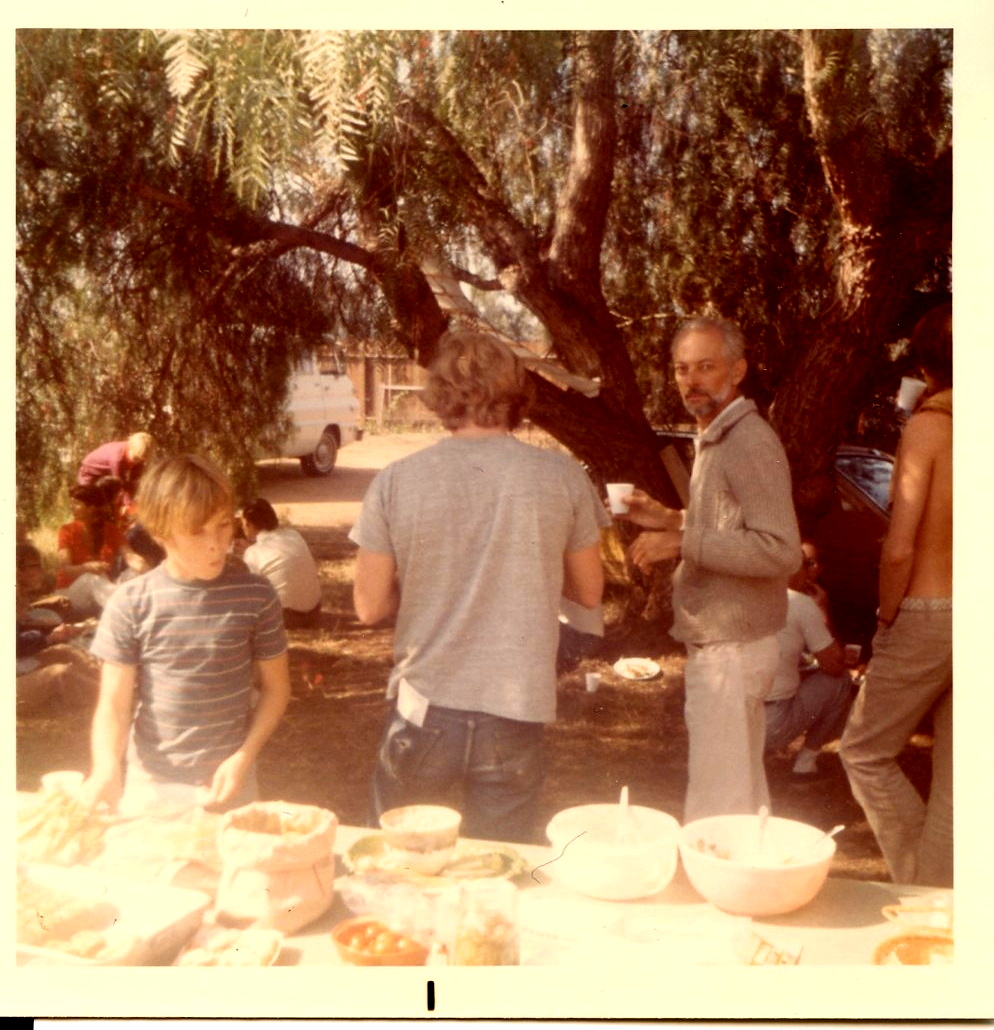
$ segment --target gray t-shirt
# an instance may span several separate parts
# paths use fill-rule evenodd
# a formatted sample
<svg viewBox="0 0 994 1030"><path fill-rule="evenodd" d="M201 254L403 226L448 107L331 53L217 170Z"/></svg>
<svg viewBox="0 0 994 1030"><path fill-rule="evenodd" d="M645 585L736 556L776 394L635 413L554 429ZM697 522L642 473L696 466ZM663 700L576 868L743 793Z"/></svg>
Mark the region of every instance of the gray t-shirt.
<svg viewBox="0 0 994 1030"><path fill-rule="evenodd" d="M90 651L100 659L137 668L137 701L133 730L135 754L149 773L169 781L196 784L209 782L219 764L243 745L253 713L253 663L274 658L286 651L287 642L279 600L269 580L229 564L215 580L174 580L164 564L119 586L110 597L101 617Z"/></svg>
<svg viewBox="0 0 994 1030"><path fill-rule="evenodd" d="M373 480L350 538L366 550L393 556L402 590L394 640L395 664L388 682L388 696L395 696L401 677L436 706L473 710L524 721L545 722L555 719L556 697L555 662L564 555L596 544L605 516L591 481L575 460L560 452L536 448L509 436L474 438L448 437L383 469Z"/></svg>

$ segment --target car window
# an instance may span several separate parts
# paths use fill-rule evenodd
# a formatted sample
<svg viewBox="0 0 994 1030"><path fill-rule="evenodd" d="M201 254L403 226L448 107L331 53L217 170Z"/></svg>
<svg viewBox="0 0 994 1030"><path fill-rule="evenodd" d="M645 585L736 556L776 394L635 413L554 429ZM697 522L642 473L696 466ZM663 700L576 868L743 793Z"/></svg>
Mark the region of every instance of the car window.
<svg viewBox="0 0 994 1030"><path fill-rule="evenodd" d="M858 488L863 493L867 495L884 511L889 510L890 504L889 492L893 469L893 460L887 457L869 454L849 454L841 453L836 456L836 469Z"/></svg>

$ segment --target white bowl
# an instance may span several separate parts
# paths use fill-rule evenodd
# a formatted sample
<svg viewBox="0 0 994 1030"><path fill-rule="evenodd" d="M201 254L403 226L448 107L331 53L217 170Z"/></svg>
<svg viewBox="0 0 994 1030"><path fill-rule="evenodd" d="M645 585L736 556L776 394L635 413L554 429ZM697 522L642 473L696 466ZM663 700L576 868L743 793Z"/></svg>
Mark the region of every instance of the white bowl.
<svg viewBox="0 0 994 1030"><path fill-rule="evenodd" d="M727 912L739 915L766 916L791 912L810 902L821 889L827 877L836 846L833 838L818 839L824 832L817 827L797 821L773 816L769 817L760 851L759 822L757 815L737 814L708 817L691 822L681 829L679 848L684 868L693 887L706 899Z"/></svg>
<svg viewBox="0 0 994 1030"><path fill-rule="evenodd" d="M663 890L670 882L677 868L679 822L665 812L642 806L629 806L630 826L626 829L621 820L621 806L606 803L576 806L562 810L554 816L547 826L546 833L556 857L543 869L572 889L587 896L607 900L630 900L649 896Z"/></svg>
<svg viewBox="0 0 994 1030"><path fill-rule="evenodd" d="M416 804L386 810L379 818L385 845L384 865L393 868L400 868L427 875L437 874L449 861L457 844L462 815L456 810L445 806Z"/></svg>

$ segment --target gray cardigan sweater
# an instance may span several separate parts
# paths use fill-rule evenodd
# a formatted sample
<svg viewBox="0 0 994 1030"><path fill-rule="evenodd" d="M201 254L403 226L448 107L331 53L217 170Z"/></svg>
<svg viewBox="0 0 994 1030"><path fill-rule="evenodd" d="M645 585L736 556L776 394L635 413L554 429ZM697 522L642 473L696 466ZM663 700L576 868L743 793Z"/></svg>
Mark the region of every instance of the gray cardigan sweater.
<svg viewBox="0 0 994 1030"><path fill-rule="evenodd" d="M771 426L760 416L753 401L740 397L725 409L698 437L685 521L681 560L674 575L672 636L688 644L708 644L731 641L746 642L776 633L786 624L788 580L802 562L799 531L792 500L790 471L784 449Z"/></svg>

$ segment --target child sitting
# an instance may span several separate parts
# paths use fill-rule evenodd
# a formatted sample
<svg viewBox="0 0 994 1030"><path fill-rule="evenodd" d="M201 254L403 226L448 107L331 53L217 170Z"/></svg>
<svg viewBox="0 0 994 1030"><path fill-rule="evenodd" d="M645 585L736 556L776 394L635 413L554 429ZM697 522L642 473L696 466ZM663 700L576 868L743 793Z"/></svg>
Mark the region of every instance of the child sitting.
<svg viewBox="0 0 994 1030"><path fill-rule="evenodd" d="M45 572L40 552L32 543L25 542L16 544L16 580L15 603L16 625L16 701L18 714L44 710L51 701L67 706L92 705L96 697L99 679L99 663L83 648L71 643L83 633L82 627L64 623L54 606L35 604L34 599L44 586Z"/></svg>
<svg viewBox="0 0 994 1030"><path fill-rule="evenodd" d="M229 481L215 465L200 457L188 455L166 459L144 474L137 499L142 522L167 553L164 562L144 575L120 584L105 606L91 650L103 661L101 688L91 734L92 770L83 788L83 800L92 806L101 801L130 814L165 801L223 809L237 807L257 798L254 761L281 718L290 695L286 637L278 598L269 581L226 562L233 531L233 497Z"/></svg>

